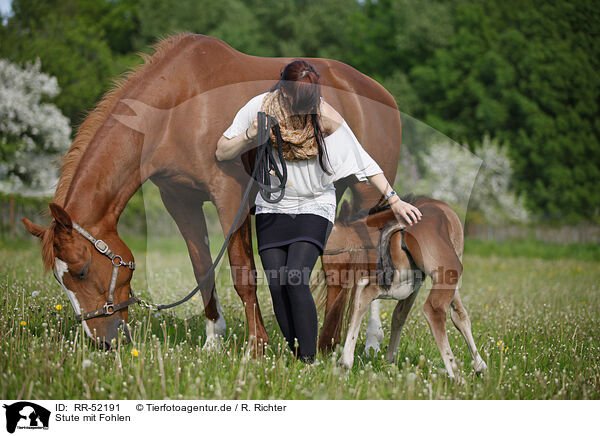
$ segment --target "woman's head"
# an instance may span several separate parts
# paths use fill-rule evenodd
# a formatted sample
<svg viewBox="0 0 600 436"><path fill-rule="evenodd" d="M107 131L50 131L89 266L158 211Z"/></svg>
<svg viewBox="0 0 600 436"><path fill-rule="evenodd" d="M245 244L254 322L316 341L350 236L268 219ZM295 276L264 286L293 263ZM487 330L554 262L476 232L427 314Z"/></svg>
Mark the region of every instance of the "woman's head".
<svg viewBox="0 0 600 436"><path fill-rule="evenodd" d="M286 65L282 72L280 79L277 83L270 91L281 90L290 103L290 108L293 114L303 114L312 124L314 131L314 137L317 142L319 163L324 172L328 174L332 174L325 164L325 158L327 154L324 137L319 118L319 108L321 101L321 88L319 82L319 75L316 70L310 63L303 60L296 60Z"/></svg>
<svg viewBox="0 0 600 436"><path fill-rule="evenodd" d="M281 89L290 102L293 113L316 113L318 107L320 103L321 93L319 82L319 75L316 70L310 63L303 60L297 60L288 64L282 72L279 82L274 86L273 90L277 89Z"/></svg>

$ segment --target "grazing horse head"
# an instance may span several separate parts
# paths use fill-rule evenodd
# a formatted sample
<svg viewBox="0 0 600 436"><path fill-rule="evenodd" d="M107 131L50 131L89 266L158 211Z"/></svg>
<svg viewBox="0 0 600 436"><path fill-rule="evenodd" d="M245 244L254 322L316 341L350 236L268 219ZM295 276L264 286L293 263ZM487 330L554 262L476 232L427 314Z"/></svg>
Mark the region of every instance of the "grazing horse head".
<svg viewBox="0 0 600 436"><path fill-rule="evenodd" d="M113 262L96 249L96 247L74 228L74 224L68 213L59 204L51 203L50 208L53 220L49 228L35 224L26 218L22 220L29 232L42 240L42 256L46 269L52 269L55 277L67 294L77 316L102 309L107 302L113 266ZM128 318L127 307L114 313L82 320L86 334L100 345L109 348L117 338L119 326L124 325L127 339L130 340L127 324ZM133 261L133 255L115 231L100 229L94 236L102 241L124 262ZM128 268L119 268L114 289L114 302L119 303L128 299L132 270Z"/></svg>

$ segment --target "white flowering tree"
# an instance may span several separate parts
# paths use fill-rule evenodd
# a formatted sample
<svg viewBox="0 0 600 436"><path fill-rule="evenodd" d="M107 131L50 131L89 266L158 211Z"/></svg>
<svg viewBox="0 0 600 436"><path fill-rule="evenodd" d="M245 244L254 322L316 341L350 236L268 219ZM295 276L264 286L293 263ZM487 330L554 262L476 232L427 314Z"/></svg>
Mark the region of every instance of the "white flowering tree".
<svg viewBox="0 0 600 436"><path fill-rule="evenodd" d="M0 59L0 192L27 196L50 195L57 180L57 157L63 155L69 145L71 131L68 120L56 106L45 101L58 95L60 90L55 78L41 72L39 60L34 63L29 63L23 68L4 59Z"/></svg>
<svg viewBox="0 0 600 436"><path fill-rule="evenodd" d="M55 78L41 72L39 59L34 64L29 63L23 68L4 59L0 59L0 192L9 196L9 211L10 233L15 235L15 195L26 196L43 196L50 195L57 181L58 173L57 158L63 154L69 146L71 129L68 120L56 106L45 101L58 95L60 90Z"/></svg>
<svg viewBox="0 0 600 436"><path fill-rule="evenodd" d="M476 151L476 157L466 148L450 141L434 143L423 157L427 171L426 180L433 197L447 202L451 204L468 205L470 210L478 211L490 222L495 224L510 221L526 222L528 218L528 213L524 205L523 198L518 197L511 188L511 181L513 170L506 152L506 147L501 147L496 140L492 140L486 136L481 145ZM472 174L478 174L474 181Z"/></svg>

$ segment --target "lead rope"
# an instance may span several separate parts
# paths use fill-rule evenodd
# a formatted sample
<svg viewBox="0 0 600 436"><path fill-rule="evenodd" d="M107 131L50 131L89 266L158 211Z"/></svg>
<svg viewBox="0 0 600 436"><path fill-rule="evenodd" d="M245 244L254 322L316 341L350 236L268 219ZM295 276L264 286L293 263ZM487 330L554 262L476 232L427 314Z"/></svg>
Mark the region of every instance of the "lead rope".
<svg viewBox="0 0 600 436"><path fill-rule="evenodd" d="M172 308L184 303L193 297L204 284L221 259L240 218L252 186L253 180L257 181L260 194L265 201L275 203L281 200L284 196L287 179L287 166L283 157L281 132L276 119L263 112L259 112L257 122L258 126L257 139L258 144L254 167L249 181L242 197L241 203L232 225L216 259L197 286L188 293L184 298L172 303L159 305L137 298L139 306L156 311ZM273 129L277 142L278 155L282 166L281 172L274 158L272 141L269 132ZM277 186L272 187L270 177L272 173L280 182ZM279 196L273 199L269 195L280 192Z"/></svg>

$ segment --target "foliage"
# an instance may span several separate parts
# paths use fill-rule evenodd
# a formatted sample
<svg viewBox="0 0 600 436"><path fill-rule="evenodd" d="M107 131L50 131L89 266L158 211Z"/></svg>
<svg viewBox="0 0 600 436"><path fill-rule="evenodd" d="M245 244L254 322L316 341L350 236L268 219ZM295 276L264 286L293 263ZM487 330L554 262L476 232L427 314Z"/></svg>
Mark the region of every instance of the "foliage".
<svg viewBox="0 0 600 436"><path fill-rule="evenodd" d="M42 2L35 0L13 0L12 7L14 12L0 32L0 55L14 62L31 61L40 57L45 72L57 78L62 92L56 99L56 105L70 118L73 128L82 121L86 111L91 109L110 85L110 78L120 72L113 68L113 54L109 45L108 31L117 32L110 27L106 30L103 25L115 27L115 23L106 21L106 8L99 7L103 4L109 5L110 1L83 0L71 1L54 0ZM129 49L115 41L116 49Z"/></svg>
<svg viewBox="0 0 600 436"><path fill-rule="evenodd" d="M483 214L487 221L495 224L512 221L527 222L528 214L523 204L522 198L517 197L512 190L511 181L513 172L505 147L500 147L497 141L485 137L475 156L468 149L450 141L434 143L423 156L426 169L425 179L429 189L425 188L435 198L457 205L469 205L469 209Z"/></svg>
<svg viewBox="0 0 600 436"><path fill-rule="evenodd" d="M343 61L382 83L394 95L401 111L421 120L456 141L469 144L474 152L486 134L505 144L514 170L513 184L534 216L562 220L600 219L600 109L600 64L600 9L588 0L538 2L534 0L483 1L479 0L319 0L49 0L13 0L14 12L0 28L0 55L16 63L40 58L45 72L57 77L62 91L55 102L75 127L110 84L110 78L139 62L133 52L146 49L159 37L182 30L220 37L239 51L258 56L325 57Z"/></svg>
<svg viewBox="0 0 600 436"><path fill-rule="evenodd" d="M447 48L437 50L432 58L411 70L410 79L422 103L416 115L454 139L475 145L486 132L508 144L514 165L516 186L521 193L526 193L529 208L548 217L571 219L578 217L598 217L600 200L600 125L599 121L600 77L597 73L600 61L597 50L599 30L598 8L591 2L583 0L573 2L559 1L547 2L525 1L483 2L474 0L459 3L454 13L455 34Z"/></svg>
<svg viewBox="0 0 600 436"><path fill-rule="evenodd" d="M23 68L0 58L0 191L7 193L34 194L48 194L57 179L57 167L49 163L63 154L69 146L70 127L68 121L54 104L44 103L44 99L54 97L60 92L55 78L41 72L40 62L28 64Z"/></svg>

